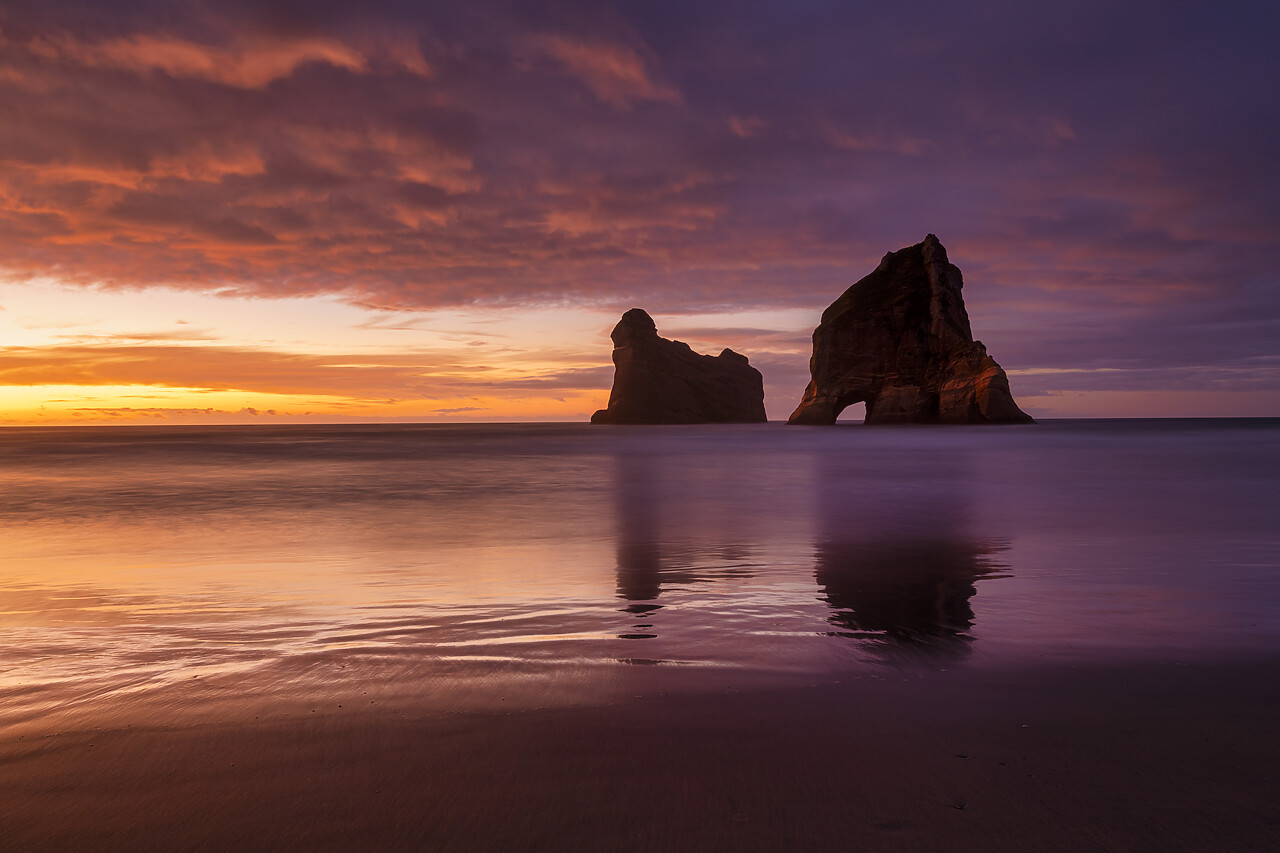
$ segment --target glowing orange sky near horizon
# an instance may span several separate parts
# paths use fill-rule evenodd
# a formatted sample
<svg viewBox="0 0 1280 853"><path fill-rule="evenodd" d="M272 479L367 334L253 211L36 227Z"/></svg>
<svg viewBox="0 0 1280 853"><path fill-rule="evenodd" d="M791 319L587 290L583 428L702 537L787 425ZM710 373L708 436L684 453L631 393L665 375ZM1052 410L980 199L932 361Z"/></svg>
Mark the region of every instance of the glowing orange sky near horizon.
<svg viewBox="0 0 1280 853"><path fill-rule="evenodd" d="M608 364L608 320L585 312L521 312L521 322L499 312L480 317L448 311L399 315L367 311L327 299L219 298L179 292L107 293L45 285L1 288L7 302L0 318L5 340L18 344L0 348L0 423L10 425L149 422L261 422L265 421L582 419L606 402L608 377L587 357L564 346L564 338L596 339ZM51 293L57 312L41 310Z"/></svg>
<svg viewBox="0 0 1280 853"><path fill-rule="evenodd" d="M44 284L1 287L0 331L13 345L0 348L0 426L99 424L322 422L391 420L433 422L537 420L582 422L607 402L612 373L608 335L613 317L599 310L375 312L329 299L229 298L168 291L113 293ZM808 355L804 311L659 318L661 332L708 352L729 345L752 354L765 373L770 418L785 419L802 392ZM1080 390L1017 397L1037 417L1190 416L1207 408L1247 416L1275 411L1253 397L1229 392ZM1037 379L1038 370L1010 370L1014 391ZM770 333L754 327L770 323L794 327L791 333Z"/></svg>

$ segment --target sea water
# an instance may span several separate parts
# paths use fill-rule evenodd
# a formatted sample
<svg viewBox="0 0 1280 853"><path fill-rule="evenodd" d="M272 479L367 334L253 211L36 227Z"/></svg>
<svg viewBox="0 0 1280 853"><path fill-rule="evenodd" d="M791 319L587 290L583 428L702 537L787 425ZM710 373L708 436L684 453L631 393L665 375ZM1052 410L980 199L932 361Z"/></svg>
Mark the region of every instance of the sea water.
<svg viewBox="0 0 1280 853"><path fill-rule="evenodd" d="M816 428L775 425L604 427L572 424L10 428L0 436L0 727L65 716L91 721L133 708L172 717L240 698L257 711L356 695L375 701L585 701L617 687L627 666L668 667L668 686L778 678L1111 662L1203 662L1274 654L1280 647L1280 420L1054 421L1023 427Z"/></svg>

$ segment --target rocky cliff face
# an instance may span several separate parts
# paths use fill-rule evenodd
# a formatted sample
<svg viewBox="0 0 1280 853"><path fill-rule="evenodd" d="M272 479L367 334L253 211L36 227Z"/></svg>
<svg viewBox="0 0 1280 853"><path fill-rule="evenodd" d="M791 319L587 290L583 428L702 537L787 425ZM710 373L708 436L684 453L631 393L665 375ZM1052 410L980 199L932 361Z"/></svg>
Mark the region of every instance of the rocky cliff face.
<svg viewBox="0 0 1280 853"><path fill-rule="evenodd" d="M717 356L695 354L687 344L658 337L654 320L644 311L634 307L625 313L611 334L614 345L615 378L607 409L597 411L591 418L592 424L675 424L765 422L762 375L750 365L747 358L726 348Z"/></svg>
<svg viewBox="0 0 1280 853"><path fill-rule="evenodd" d="M941 242L931 233L922 243L887 254L873 272L854 284L827 309L813 335L812 379L789 424L832 424L845 407L865 400L867 424L910 423L994 424L1033 422L1013 400L1005 372L973 337L961 294L962 272L949 262Z"/></svg>

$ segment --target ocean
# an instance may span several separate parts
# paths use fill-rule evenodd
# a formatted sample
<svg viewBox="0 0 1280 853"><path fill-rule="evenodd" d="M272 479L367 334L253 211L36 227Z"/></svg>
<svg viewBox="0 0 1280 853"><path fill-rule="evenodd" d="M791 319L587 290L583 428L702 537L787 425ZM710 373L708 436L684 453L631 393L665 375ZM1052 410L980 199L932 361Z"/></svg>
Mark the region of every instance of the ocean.
<svg viewBox="0 0 1280 853"><path fill-rule="evenodd" d="M1179 851L1280 849L1280 734L1280 420L1078 420L1013 427L606 427L575 424L35 428L0 430L0 848L29 851L169 850L685 851Z"/></svg>

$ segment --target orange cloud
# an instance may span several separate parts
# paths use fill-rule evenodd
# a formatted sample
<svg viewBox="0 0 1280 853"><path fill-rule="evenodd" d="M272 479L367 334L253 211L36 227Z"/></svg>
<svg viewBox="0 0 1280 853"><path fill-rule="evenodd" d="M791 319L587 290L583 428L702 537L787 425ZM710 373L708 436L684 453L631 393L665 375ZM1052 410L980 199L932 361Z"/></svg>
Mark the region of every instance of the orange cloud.
<svg viewBox="0 0 1280 853"><path fill-rule="evenodd" d="M731 116L728 121L729 127L734 135L744 139L752 137L768 127L768 122L758 116L749 116L745 117Z"/></svg>
<svg viewBox="0 0 1280 853"><path fill-rule="evenodd" d="M189 346L174 344L72 344L60 346L0 348L0 386L147 386L226 391L232 390L277 395L338 395L349 399L380 402L390 399L451 399L464 394L547 396L558 392L607 389L611 379L611 367L548 364L526 367L496 367L465 358L458 352L422 350L391 353L316 354L281 352L257 348L220 346Z"/></svg>
<svg viewBox="0 0 1280 853"><path fill-rule="evenodd" d="M654 80L646 61L636 49L614 43L586 41L559 35L545 35L530 40L535 50L555 61L563 70L576 77L602 101L616 107L629 107L633 101L644 100L678 103L682 100L677 89Z"/></svg>
<svg viewBox="0 0 1280 853"><path fill-rule="evenodd" d="M869 132L853 133L842 130L829 123L824 123L822 133L833 147L843 150L863 152L889 152L912 157L919 156L937 148L937 143L930 139L900 134L889 134Z"/></svg>
<svg viewBox="0 0 1280 853"><path fill-rule="evenodd" d="M236 38L224 45L204 44L168 34L138 33L96 42L79 40L67 35L47 36L32 41L30 48L35 55L76 63L82 66L140 72L161 72L177 77L197 78L236 87L255 89L289 76L302 66L313 63L325 64L355 72L366 72L371 64L366 53L334 38L314 37L288 39L251 36ZM431 69L415 50L398 45L386 53L400 65L425 77Z"/></svg>

